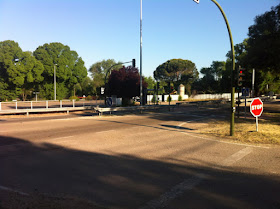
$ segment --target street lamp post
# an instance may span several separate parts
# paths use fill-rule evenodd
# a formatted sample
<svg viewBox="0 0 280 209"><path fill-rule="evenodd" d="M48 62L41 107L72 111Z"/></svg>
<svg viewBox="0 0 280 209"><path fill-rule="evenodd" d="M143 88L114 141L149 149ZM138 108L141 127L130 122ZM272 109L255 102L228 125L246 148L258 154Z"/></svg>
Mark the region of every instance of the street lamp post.
<svg viewBox="0 0 280 209"><path fill-rule="evenodd" d="M219 9L223 16L228 30L231 46L232 63L231 78L231 89L232 87L231 94L231 111L230 128L230 135L233 136L234 134L234 123L235 105L234 97L235 93L234 80L235 64L235 54L233 40L230 27L228 21L224 12L222 8L218 3L216 0L211 0L212 2L216 4L216 5ZM197 3L199 3L199 0L193 0Z"/></svg>
<svg viewBox="0 0 280 209"><path fill-rule="evenodd" d="M56 65L58 64L54 64L54 99L56 102Z"/></svg>
<svg viewBox="0 0 280 209"><path fill-rule="evenodd" d="M143 90L142 83L142 0L140 0L140 106L142 106L143 102L143 92L142 88Z"/></svg>

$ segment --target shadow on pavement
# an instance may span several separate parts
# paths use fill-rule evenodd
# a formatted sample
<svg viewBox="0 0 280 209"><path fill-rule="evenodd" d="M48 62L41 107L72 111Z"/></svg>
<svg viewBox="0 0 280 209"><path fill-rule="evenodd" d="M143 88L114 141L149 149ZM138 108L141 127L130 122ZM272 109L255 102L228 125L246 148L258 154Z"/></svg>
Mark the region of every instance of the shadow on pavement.
<svg viewBox="0 0 280 209"><path fill-rule="evenodd" d="M196 178L200 180L194 188L177 193L178 197L162 205L166 208L268 208L280 208L280 181L279 176L255 174L248 174L235 171L228 167L221 167L204 162L196 162L192 159L178 162L173 159L173 163L139 158L131 155L107 154L87 152L47 143L33 144L18 138L12 138L1 136L0 157L0 163L1 167L0 178L0 208L64 208L108 208L140 208L150 201L158 198L175 186L186 180ZM21 195L15 192L8 191L2 188L7 188L30 194L30 196ZM196 176L203 174L203 178Z"/></svg>
<svg viewBox="0 0 280 209"><path fill-rule="evenodd" d="M196 130L194 129L189 128L185 127L182 127L171 125L160 125L167 128L171 128L181 130Z"/></svg>

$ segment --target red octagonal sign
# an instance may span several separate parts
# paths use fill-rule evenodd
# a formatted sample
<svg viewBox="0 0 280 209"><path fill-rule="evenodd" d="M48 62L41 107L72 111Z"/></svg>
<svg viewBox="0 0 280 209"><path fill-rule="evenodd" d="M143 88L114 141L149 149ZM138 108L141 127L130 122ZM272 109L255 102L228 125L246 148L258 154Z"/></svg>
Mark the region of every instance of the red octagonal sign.
<svg viewBox="0 0 280 209"><path fill-rule="evenodd" d="M251 114L255 117L259 117L262 114L263 110L263 102L259 99L261 98L254 98L251 103L250 106L250 110Z"/></svg>

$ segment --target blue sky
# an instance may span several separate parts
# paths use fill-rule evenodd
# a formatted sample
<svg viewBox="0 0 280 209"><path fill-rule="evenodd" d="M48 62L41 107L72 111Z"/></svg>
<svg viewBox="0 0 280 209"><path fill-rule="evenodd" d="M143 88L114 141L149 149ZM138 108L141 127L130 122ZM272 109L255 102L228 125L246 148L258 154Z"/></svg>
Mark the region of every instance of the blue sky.
<svg viewBox="0 0 280 209"><path fill-rule="evenodd" d="M11 0L0 0L0 41L13 40L17 42L24 51L34 51L38 46L52 42L61 42L77 52L83 59L87 68L96 62L105 59L112 59L125 62L135 58L138 68L140 63L140 0ZM230 49L230 44L226 27L222 16L215 4L209 0L201 0L199 5L190 0L143 0L143 75L152 76L156 67L169 59L177 58L188 59L195 63L198 70L204 67L209 67L213 61L225 61L225 55ZM241 43L247 36L249 26L253 24L255 16L262 14L280 3L280 0L217 0L222 7L227 16L233 35L234 44Z"/></svg>

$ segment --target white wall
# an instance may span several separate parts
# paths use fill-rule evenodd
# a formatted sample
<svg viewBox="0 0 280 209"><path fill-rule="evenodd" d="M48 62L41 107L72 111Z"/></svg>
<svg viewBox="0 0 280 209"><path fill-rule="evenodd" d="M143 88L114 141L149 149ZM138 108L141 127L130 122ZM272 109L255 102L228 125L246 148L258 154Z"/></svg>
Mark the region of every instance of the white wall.
<svg viewBox="0 0 280 209"><path fill-rule="evenodd" d="M170 95L173 102L174 101L178 101L179 95ZM151 102L152 101L153 95L147 95L147 102ZM158 101L161 102L162 102L162 95L157 95ZM167 99L169 95L164 95L164 101L167 101ZM185 96L181 99L188 99L188 95L183 95Z"/></svg>
<svg viewBox="0 0 280 209"><path fill-rule="evenodd" d="M231 99L231 93L223 93L221 94L198 94L194 96L190 97L192 98L195 99L226 99ZM178 99L179 95L171 95L172 101L178 101ZM147 102L151 102L153 97L153 95L147 95ZM158 101L162 102L162 95L159 95L157 96L159 100ZM189 98L188 95L184 95L184 97L182 99L184 100ZM164 101L167 101L168 95L164 95ZM235 93L235 98L239 97L238 96L238 93Z"/></svg>
<svg viewBox="0 0 280 209"><path fill-rule="evenodd" d="M231 99L231 93L223 93L221 94L199 94L191 97L191 98L196 99ZM238 96L238 93L235 93L235 98L239 97Z"/></svg>

